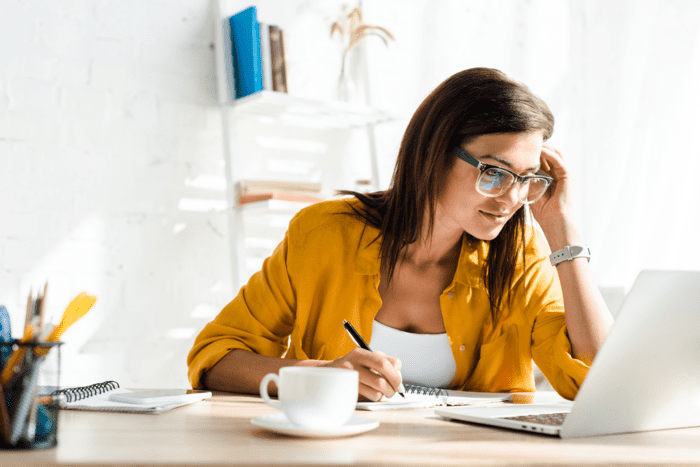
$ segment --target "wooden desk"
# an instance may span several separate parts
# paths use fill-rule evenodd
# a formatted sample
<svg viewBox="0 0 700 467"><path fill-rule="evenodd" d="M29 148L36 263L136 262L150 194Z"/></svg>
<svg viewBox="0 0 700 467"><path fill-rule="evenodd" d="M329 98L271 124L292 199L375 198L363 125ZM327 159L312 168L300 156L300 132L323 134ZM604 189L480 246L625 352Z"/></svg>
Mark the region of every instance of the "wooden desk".
<svg viewBox="0 0 700 467"><path fill-rule="evenodd" d="M219 394L211 399L157 415L64 411L60 415L58 448L40 451L0 451L0 464L4 467L66 465L118 465L122 466L203 465L410 465L578 465L587 464L643 465L700 464L700 428L684 429L566 440L448 421L434 415L433 409L356 412L356 415L378 419L381 424L377 429L354 437L333 439L300 439L274 434L253 426L249 421L256 416L276 412L257 397Z"/></svg>

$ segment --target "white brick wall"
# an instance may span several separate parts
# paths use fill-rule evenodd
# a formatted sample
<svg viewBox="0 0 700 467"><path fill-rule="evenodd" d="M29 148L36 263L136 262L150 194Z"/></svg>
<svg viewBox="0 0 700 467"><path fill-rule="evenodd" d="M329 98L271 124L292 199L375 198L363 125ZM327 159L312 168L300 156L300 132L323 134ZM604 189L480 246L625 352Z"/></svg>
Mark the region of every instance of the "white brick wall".
<svg viewBox="0 0 700 467"><path fill-rule="evenodd" d="M178 210L179 198L224 198L223 192L187 187L184 181L203 175L223 176L221 122L214 98L211 4L204 0L156 2L130 1L7 1L3 1L0 23L0 300L12 313L15 337L20 336L27 294L49 280L48 313L56 321L69 301L82 289L99 297L93 310L64 335L62 383L72 385L114 379L126 386L187 386L185 358L195 334L211 316L190 317L194 309L219 310L231 297L226 221L222 212L185 212Z"/></svg>
<svg viewBox="0 0 700 467"><path fill-rule="evenodd" d="M49 280L48 313L55 322L71 299L83 289L99 298L93 310L65 334L62 383L75 386L113 378L125 386L187 386L185 358L196 333L233 297L229 262L228 227L224 212L188 210L191 200L225 201L225 192L193 186L190 182L201 176L224 177L221 117L215 101L212 0L141 1L79 0L5 0L0 10L0 293L0 302L11 310L15 337L20 336L27 294ZM338 11L339 1L273 1L257 2L261 20L279 24L287 30L289 83L298 96L331 97L338 58L334 44L316 39L328 35L328 20ZM227 6L236 12L251 4L244 0L232 0ZM274 230L281 239L284 228Z"/></svg>

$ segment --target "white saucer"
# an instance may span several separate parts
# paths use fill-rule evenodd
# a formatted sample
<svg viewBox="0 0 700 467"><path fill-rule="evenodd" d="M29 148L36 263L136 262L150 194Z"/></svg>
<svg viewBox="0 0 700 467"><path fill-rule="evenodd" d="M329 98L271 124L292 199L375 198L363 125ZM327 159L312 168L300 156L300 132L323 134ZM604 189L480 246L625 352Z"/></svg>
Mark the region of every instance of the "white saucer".
<svg viewBox="0 0 700 467"><path fill-rule="evenodd" d="M251 420L252 424L275 432L292 436L303 437L328 438L350 436L366 432L379 427L379 421L362 417L353 417L344 425L338 427L323 429L317 429L300 427L292 424L282 412L267 415L259 416Z"/></svg>

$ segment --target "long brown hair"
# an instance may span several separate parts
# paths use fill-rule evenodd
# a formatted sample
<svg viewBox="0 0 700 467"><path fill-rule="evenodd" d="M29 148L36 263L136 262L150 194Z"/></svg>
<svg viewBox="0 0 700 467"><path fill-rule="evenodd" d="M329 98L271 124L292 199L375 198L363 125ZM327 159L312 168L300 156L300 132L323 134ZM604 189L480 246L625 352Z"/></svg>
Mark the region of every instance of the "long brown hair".
<svg viewBox="0 0 700 467"><path fill-rule="evenodd" d="M473 68L455 74L438 86L420 105L409 122L400 146L391 185L387 191L364 194L350 191L340 192L354 195L362 202L365 209L356 212L367 224L379 230L382 238L380 254L390 282L398 262L405 253L405 246L419 240L425 222L428 234L432 235L438 194L441 182L455 162L455 158L449 155L450 150L479 136L489 134L541 131L546 141L553 132L554 118L547 105L524 85L509 78L497 69ZM489 242L488 256L482 272L482 277L488 293L492 316L496 323L505 292L510 290L519 251L524 243L524 212L522 207L505 225L497 237ZM470 241L477 240L467 234Z"/></svg>

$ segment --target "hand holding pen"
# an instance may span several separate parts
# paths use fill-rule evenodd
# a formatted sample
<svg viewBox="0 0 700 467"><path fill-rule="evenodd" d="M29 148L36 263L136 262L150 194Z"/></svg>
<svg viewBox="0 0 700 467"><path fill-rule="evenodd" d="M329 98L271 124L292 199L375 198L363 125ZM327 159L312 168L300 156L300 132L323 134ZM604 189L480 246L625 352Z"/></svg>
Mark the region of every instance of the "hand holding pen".
<svg viewBox="0 0 700 467"><path fill-rule="evenodd" d="M399 360L392 357L386 356L378 352L377 353L373 352L352 325L346 320L344 320L344 328L358 347L372 353L371 358L377 359L377 357L391 360L400 364ZM382 368L376 368L370 367L377 376L388 379L387 380L391 384L390 378L394 372L398 374L400 379L400 374L395 366L385 360L383 360ZM405 389L402 382L399 379L399 384L391 387L405 399ZM362 385L363 376L361 373L360 380Z"/></svg>

